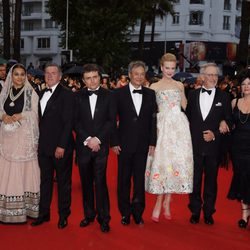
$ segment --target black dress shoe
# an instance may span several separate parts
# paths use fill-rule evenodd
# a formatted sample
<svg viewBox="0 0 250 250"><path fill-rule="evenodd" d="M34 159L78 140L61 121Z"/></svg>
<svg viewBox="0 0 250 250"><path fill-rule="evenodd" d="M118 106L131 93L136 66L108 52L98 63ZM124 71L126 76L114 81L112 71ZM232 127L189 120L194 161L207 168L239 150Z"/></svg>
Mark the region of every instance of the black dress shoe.
<svg viewBox="0 0 250 250"><path fill-rule="evenodd" d="M130 217L124 216L123 216L121 220L121 224L124 225L129 225L130 223Z"/></svg>
<svg viewBox="0 0 250 250"><path fill-rule="evenodd" d="M84 218L80 223L80 227L87 227L90 223L94 221L94 218Z"/></svg>
<svg viewBox="0 0 250 250"><path fill-rule="evenodd" d="M105 222L100 225L101 231L105 233L105 232L109 232L110 231L110 227L108 223Z"/></svg>
<svg viewBox="0 0 250 250"><path fill-rule="evenodd" d="M209 225L213 225L214 224L214 220L212 216L211 215L209 216L204 216L204 220L205 224Z"/></svg>
<svg viewBox="0 0 250 250"><path fill-rule="evenodd" d="M190 221L191 224L198 224L199 222L200 216L195 214L191 214L193 215L191 216L189 221Z"/></svg>
<svg viewBox="0 0 250 250"><path fill-rule="evenodd" d="M60 218L58 222L58 228L61 229L65 228L68 224L67 219L65 218Z"/></svg>
<svg viewBox="0 0 250 250"><path fill-rule="evenodd" d="M47 216L39 217L34 221L31 223L31 226L35 227L33 226L38 226L44 223L45 222L51 221L50 220L50 216L49 215Z"/></svg>
<svg viewBox="0 0 250 250"><path fill-rule="evenodd" d="M142 217L137 217L133 216L134 220L137 225L143 225L144 223L144 219L143 221Z"/></svg>

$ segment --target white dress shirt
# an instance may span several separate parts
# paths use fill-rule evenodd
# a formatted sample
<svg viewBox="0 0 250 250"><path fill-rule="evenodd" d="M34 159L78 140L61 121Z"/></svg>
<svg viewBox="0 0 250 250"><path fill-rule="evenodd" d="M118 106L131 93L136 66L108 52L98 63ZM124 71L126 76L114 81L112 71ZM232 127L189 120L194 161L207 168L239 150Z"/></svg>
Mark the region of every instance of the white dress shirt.
<svg viewBox="0 0 250 250"><path fill-rule="evenodd" d="M41 114L42 112L42 116L44 112L48 101L51 97L52 95L59 83L57 83L57 84L52 87L51 86L52 92L48 91L46 91L43 95L42 99L40 100Z"/></svg>
<svg viewBox="0 0 250 250"><path fill-rule="evenodd" d="M89 96L89 99L91 111L92 118L94 118L94 114L96 105L97 99L98 96L95 94L93 94ZM94 90L88 89L88 91L92 91ZM100 87L99 87L95 90L99 90Z"/></svg>
<svg viewBox="0 0 250 250"><path fill-rule="evenodd" d="M94 114L96 105L97 99L98 96L95 94L93 94L89 96L89 99L91 111L92 118L94 118ZM84 146L87 146L88 141L91 137L90 136L86 138L84 142L83 141ZM100 145L101 144L101 140L100 142L99 138L95 137L98 141ZM90 91L95 91L91 89L90 89L87 90ZM100 87L99 86L96 90L99 90Z"/></svg>
<svg viewBox="0 0 250 250"><path fill-rule="evenodd" d="M206 92L202 92L202 87L201 89L200 95L199 99L200 107L202 115L203 120L205 120L210 111L210 110L212 106L215 94L215 88L210 89L208 89L212 91L210 95ZM206 88L203 87L205 90Z"/></svg>
<svg viewBox="0 0 250 250"><path fill-rule="evenodd" d="M140 90L143 88L141 87L137 88L137 89L130 83L129 82L129 87L132 98L136 111L137 115L139 116L140 111L142 103L142 94L137 93L133 93L133 90Z"/></svg>

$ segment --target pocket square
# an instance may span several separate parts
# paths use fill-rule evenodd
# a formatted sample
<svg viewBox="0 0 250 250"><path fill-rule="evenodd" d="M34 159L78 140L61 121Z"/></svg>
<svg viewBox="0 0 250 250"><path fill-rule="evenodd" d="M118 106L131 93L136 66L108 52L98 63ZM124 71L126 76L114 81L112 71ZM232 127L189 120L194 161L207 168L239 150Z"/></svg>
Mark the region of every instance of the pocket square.
<svg viewBox="0 0 250 250"><path fill-rule="evenodd" d="M221 102L217 102L219 103L215 104L216 107L222 106L222 103Z"/></svg>

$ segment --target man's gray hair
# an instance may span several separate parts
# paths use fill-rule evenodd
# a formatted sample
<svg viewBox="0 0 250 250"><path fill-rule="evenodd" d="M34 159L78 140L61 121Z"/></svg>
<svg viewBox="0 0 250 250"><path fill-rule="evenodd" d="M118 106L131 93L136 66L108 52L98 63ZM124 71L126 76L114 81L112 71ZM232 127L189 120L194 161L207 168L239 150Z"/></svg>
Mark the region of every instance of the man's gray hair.
<svg viewBox="0 0 250 250"><path fill-rule="evenodd" d="M44 70L44 71L49 67L56 67L61 75L62 73L62 72L61 68L58 64L50 62L46 64Z"/></svg>
<svg viewBox="0 0 250 250"><path fill-rule="evenodd" d="M204 64L200 66L200 74L204 74L205 70L209 67L214 67L218 70L217 71L219 75L219 68L216 63L210 62L205 64Z"/></svg>
<svg viewBox="0 0 250 250"><path fill-rule="evenodd" d="M147 69L146 64L142 61L133 61L129 63L128 68L128 72L131 73L131 72L134 68L143 67L146 73Z"/></svg>

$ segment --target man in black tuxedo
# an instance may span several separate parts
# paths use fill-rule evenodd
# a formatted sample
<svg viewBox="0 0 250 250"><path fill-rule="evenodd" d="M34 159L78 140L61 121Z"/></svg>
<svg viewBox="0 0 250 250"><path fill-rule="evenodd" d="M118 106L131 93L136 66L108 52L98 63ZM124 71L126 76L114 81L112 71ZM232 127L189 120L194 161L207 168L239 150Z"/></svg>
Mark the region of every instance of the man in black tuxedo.
<svg viewBox="0 0 250 250"><path fill-rule="evenodd" d="M112 135L111 144L113 150L118 156L118 205L122 218L121 223L127 226L130 222L130 215L132 215L136 224L143 224L144 222L142 216L145 206L145 170L148 153L153 154L156 143L156 117L157 105L154 91L148 88L142 86L145 80L146 68L144 63L140 61L136 61L129 64L129 73L130 83L124 87L115 90L116 112L118 119L117 127ZM131 177L133 177L133 195L132 202L130 198L131 186Z"/></svg>
<svg viewBox="0 0 250 250"><path fill-rule="evenodd" d="M7 68L6 64L0 64L0 93L2 89L6 78L6 69L7 71L6 67Z"/></svg>
<svg viewBox="0 0 250 250"><path fill-rule="evenodd" d="M60 83L61 77L61 70L57 64L48 64L45 69L45 80L47 87L41 94L39 109L39 117L40 115L39 128L40 132L38 150L38 159L41 172L40 198L39 211L39 217L30 225L37 226L50 219L50 206L52 198L54 169L56 171L58 190L58 209L59 215L58 228L63 228L67 226L67 219L70 214L71 196L71 185L72 163L74 143L72 133L73 121L74 99L73 93L64 88Z"/></svg>
<svg viewBox="0 0 250 250"><path fill-rule="evenodd" d="M102 232L109 232L110 228L109 224L110 218L110 206L108 190L106 179L106 173L111 129L115 124L115 116L113 104L113 93L101 87L100 68L94 64L86 64L83 68L83 80L86 86L83 90L77 93L76 102L75 128L76 132L76 144L77 156L82 187L84 213L85 217L80 223L80 227L85 227L95 220L96 215Z"/></svg>
<svg viewBox="0 0 250 250"><path fill-rule="evenodd" d="M204 215L204 222L209 225L215 224L212 216L215 211L215 205L217 193L217 178L220 154L221 136L221 132L225 133L228 127L225 128L225 121L230 127L232 123L231 115L232 113L230 102L230 98L228 94L221 91L216 86L218 79L219 70L216 64L212 63L208 63L201 68L201 76L203 84L202 88L190 92L186 112L187 116L189 120L193 146L194 160L194 173L193 192L190 196L190 200L189 207L192 213L190 220L190 223L197 224L199 221L201 209L203 209ZM202 178L204 172L204 182L203 201L201 196L202 184Z"/></svg>

